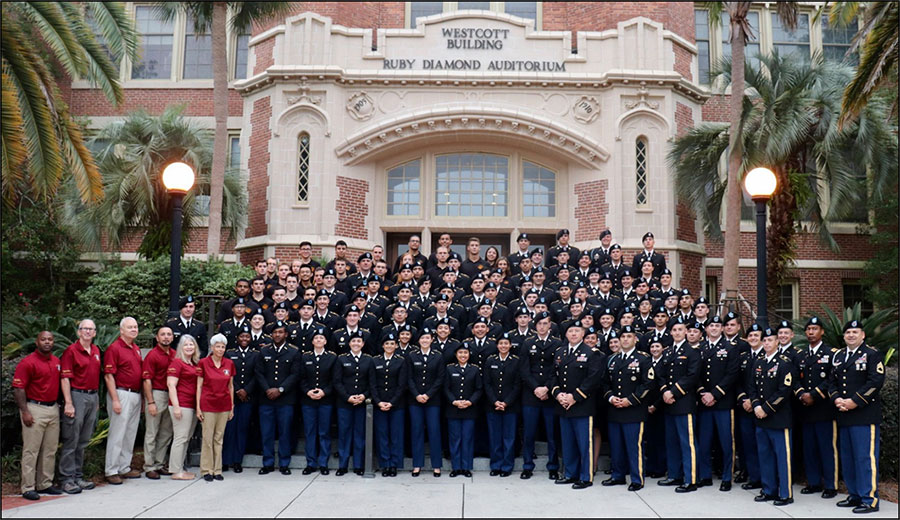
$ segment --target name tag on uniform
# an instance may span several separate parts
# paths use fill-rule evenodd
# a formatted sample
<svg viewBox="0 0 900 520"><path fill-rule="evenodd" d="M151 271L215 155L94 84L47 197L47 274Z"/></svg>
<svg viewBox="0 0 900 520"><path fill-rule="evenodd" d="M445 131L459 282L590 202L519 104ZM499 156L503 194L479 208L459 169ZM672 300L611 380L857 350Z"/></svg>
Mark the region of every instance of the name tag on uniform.
<svg viewBox="0 0 900 520"><path fill-rule="evenodd" d="M343 363L343 366L347 368L349 368L353 365L350 363Z"/></svg>
<svg viewBox="0 0 900 520"><path fill-rule="evenodd" d="M421 366L423 363L419 361L413 363L415 367L416 366Z"/></svg>
<svg viewBox="0 0 900 520"><path fill-rule="evenodd" d="M267 361L269 361L273 358L270 356L264 356L264 360Z"/></svg>
<svg viewBox="0 0 900 520"><path fill-rule="evenodd" d="M375 365L375 368L378 369L383 369L384 367L384 365Z"/></svg>
<svg viewBox="0 0 900 520"><path fill-rule="evenodd" d="M456 373L451 373L451 377L460 377L461 375L462 374Z"/></svg>
<svg viewBox="0 0 900 520"><path fill-rule="evenodd" d="M305 364L308 365L312 365L314 364L313 361L306 361Z"/></svg>
<svg viewBox="0 0 900 520"><path fill-rule="evenodd" d="M677 359L687 359L687 356L678 356Z"/></svg>
<svg viewBox="0 0 900 520"><path fill-rule="evenodd" d="M491 365L490 368L494 369L498 369L499 368L498 365Z"/></svg>

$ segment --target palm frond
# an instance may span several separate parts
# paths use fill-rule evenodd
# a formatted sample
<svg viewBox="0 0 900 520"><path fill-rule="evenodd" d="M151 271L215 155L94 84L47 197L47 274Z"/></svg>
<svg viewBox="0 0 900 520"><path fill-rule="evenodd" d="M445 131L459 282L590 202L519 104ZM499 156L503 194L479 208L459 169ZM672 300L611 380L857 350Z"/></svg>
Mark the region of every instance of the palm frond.
<svg viewBox="0 0 900 520"><path fill-rule="evenodd" d="M84 21L80 9L73 4L63 3L63 8L66 12L73 31L76 35L81 47L81 54L86 65L80 74L91 82L94 86L99 86L109 100L118 105L124 102L124 94L119 82L119 71L95 37L93 33Z"/></svg>
<svg viewBox="0 0 900 520"><path fill-rule="evenodd" d="M102 35L113 56L119 59L124 55L133 60L137 58L138 52L138 36L135 30L133 20L129 17L123 2L86 2L85 5L90 16Z"/></svg>
<svg viewBox="0 0 900 520"><path fill-rule="evenodd" d="M675 170L675 183L678 197L690 204L702 222L707 233L714 237L721 237L721 227L718 221L724 193L727 182L719 177L719 163L728 145L729 137L727 124L719 123L706 123L696 127L677 139L671 147L667 158L670 165Z"/></svg>
<svg viewBox="0 0 900 520"><path fill-rule="evenodd" d="M15 199L16 187L24 181L27 156L27 151L22 139L24 128L21 109L17 99L11 77L6 73L7 65L4 59L2 77L2 105L3 109L0 113L0 134L2 134L2 189L3 201L10 207Z"/></svg>
<svg viewBox="0 0 900 520"><path fill-rule="evenodd" d="M896 2L872 3L867 9L863 28L857 33L851 46L851 51L861 45L861 57L855 76L845 89L842 104L842 114L839 124L843 125L860 113L877 88L889 80L896 81L898 58L898 23L900 23L900 11Z"/></svg>
<svg viewBox="0 0 900 520"><path fill-rule="evenodd" d="M236 34L240 34L241 30L247 30L251 28L253 24L258 24L265 23L276 18L282 18L292 13L296 7L290 2L228 2L228 5L232 12L230 23L232 31Z"/></svg>
<svg viewBox="0 0 900 520"><path fill-rule="evenodd" d="M82 59L78 41L61 7L59 2L16 2L16 7L28 21L35 25L39 31L42 39L58 61L70 76L83 73L87 70Z"/></svg>

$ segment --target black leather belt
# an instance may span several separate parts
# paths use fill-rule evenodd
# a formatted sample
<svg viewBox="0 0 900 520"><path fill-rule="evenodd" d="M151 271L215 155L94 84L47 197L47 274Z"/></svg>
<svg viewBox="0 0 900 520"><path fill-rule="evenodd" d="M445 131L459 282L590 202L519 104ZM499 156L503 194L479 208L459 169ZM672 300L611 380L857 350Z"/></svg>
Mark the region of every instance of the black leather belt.
<svg viewBox="0 0 900 520"><path fill-rule="evenodd" d="M83 393L88 394L97 394L99 390L89 390L74 388L70 389L75 392Z"/></svg>
<svg viewBox="0 0 900 520"><path fill-rule="evenodd" d="M48 402L35 400L28 398L27 402L39 405L46 406L53 406L57 405L57 401L50 401Z"/></svg>
<svg viewBox="0 0 900 520"><path fill-rule="evenodd" d="M117 387L117 389L122 390L133 393L140 393L140 391L139 390L135 390L123 387Z"/></svg>

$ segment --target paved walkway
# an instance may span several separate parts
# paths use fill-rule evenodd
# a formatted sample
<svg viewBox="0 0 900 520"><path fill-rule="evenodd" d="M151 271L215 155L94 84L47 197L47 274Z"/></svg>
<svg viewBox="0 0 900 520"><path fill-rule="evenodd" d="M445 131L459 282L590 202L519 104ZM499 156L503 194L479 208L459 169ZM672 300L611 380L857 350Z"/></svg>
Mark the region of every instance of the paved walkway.
<svg viewBox="0 0 900 520"><path fill-rule="evenodd" d="M736 489L728 493L719 492L717 486L682 495L669 488L659 487L651 478L644 490L629 493L624 486L604 488L597 481L593 487L580 491L548 482L546 472L537 472L532 480L522 481L515 474L509 478L490 477L486 472L476 472L472 478L442 476L439 480L426 473L415 479L406 472L395 478L361 478L351 473L342 477L314 475L304 476L295 471L290 477L276 473L260 476L252 469L240 474L226 472L224 481L218 482L135 479L118 486L105 485L80 494L4 510L3 518L124 517L128 518L175 517L489 517L773 517L858 517L847 510L833 505L844 496L829 500L799 494L800 487L795 485L795 503L784 508L752 501L756 492ZM898 518L898 504L881 501L881 511L868 518Z"/></svg>

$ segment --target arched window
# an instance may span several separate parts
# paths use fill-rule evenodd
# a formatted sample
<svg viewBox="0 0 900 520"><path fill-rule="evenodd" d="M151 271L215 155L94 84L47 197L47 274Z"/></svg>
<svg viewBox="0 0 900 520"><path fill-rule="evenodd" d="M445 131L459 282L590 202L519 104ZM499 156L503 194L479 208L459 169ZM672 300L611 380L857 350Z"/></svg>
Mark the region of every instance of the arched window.
<svg viewBox="0 0 900 520"><path fill-rule="evenodd" d="M387 201L387 214L393 216L417 216L421 213L419 207L420 199L420 180L421 160L416 159L388 170Z"/></svg>
<svg viewBox="0 0 900 520"><path fill-rule="evenodd" d="M646 205L648 202L647 176L648 168L648 149L646 137L638 137L635 146L636 161L635 165L636 197L636 205Z"/></svg>
<svg viewBox="0 0 900 520"><path fill-rule="evenodd" d="M556 176L555 172L537 164L527 161L523 161L523 211L524 217L555 217L556 189Z"/></svg>
<svg viewBox="0 0 900 520"><path fill-rule="evenodd" d="M297 201L301 203L307 203L309 200L309 177L310 155L310 138L309 134L305 132L301 132L298 138L298 178Z"/></svg>

